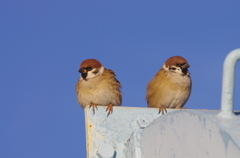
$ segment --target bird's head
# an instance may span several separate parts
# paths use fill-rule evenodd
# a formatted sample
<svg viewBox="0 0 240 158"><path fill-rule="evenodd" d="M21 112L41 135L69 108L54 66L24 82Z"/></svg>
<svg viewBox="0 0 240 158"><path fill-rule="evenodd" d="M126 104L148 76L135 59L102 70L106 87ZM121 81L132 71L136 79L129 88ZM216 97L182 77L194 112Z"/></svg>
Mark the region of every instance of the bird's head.
<svg viewBox="0 0 240 158"><path fill-rule="evenodd" d="M88 60L84 60L80 65L80 67L79 71L81 74L81 78L87 81L87 80L95 77L100 75L104 72L104 68L103 66L98 60L94 59L86 59Z"/></svg>
<svg viewBox="0 0 240 158"><path fill-rule="evenodd" d="M173 56L166 60L163 66L164 69L171 72L180 74L184 76L185 75L189 75L188 69L190 66L187 61L187 60L180 56Z"/></svg>

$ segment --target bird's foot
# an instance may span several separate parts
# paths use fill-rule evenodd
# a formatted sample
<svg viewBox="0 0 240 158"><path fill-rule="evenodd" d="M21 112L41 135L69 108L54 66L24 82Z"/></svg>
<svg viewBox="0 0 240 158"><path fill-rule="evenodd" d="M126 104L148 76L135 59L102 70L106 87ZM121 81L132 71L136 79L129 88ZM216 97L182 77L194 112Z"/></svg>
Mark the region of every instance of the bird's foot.
<svg viewBox="0 0 240 158"><path fill-rule="evenodd" d="M107 118L111 112L112 114L113 109L113 105L111 103L107 106L106 111L108 111Z"/></svg>
<svg viewBox="0 0 240 158"><path fill-rule="evenodd" d="M167 111L165 107L161 106L159 108L159 115L161 112L163 116L165 110L166 114L167 112Z"/></svg>
<svg viewBox="0 0 240 158"><path fill-rule="evenodd" d="M92 106L93 114L95 114L95 107L98 111L97 104L93 103L91 103L90 105L90 109Z"/></svg>

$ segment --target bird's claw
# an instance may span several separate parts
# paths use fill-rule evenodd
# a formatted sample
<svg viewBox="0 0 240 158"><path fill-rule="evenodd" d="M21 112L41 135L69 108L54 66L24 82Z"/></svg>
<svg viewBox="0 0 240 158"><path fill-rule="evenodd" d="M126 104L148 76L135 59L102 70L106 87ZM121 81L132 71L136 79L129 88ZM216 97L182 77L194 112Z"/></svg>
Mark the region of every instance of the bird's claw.
<svg viewBox="0 0 240 158"><path fill-rule="evenodd" d="M111 112L112 114L113 109L113 105L111 104L110 103L107 107L105 112L106 112L108 111L107 118Z"/></svg>
<svg viewBox="0 0 240 158"><path fill-rule="evenodd" d="M95 114L95 107L98 111L97 105L95 103L91 103L89 108L91 108L92 106L93 114Z"/></svg>
<svg viewBox="0 0 240 158"><path fill-rule="evenodd" d="M166 114L167 112L167 111L165 107L161 106L159 108L159 113L158 114L162 113L163 116L164 112L164 110Z"/></svg>

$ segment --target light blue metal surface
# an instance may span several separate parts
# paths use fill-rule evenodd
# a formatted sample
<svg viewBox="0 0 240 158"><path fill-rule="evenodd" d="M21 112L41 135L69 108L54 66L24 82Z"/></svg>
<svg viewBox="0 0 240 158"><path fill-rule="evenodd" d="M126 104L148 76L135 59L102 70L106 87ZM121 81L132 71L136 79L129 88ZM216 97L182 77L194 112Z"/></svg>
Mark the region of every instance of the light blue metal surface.
<svg viewBox="0 0 240 158"><path fill-rule="evenodd" d="M234 78L236 62L239 60L240 60L240 49L235 49L229 53L225 59L223 69L223 73L222 90L222 94L221 107L221 111L218 116L220 117L229 118L236 116L233 113L233 100L234 94L233 96L234 90Z"/></svg>
<svg viewBox="0 0 240 158"><path fill-rule="evenodd" d="M232 120L228 120L216 117L217 111L183 110L179 110L170 113L166 115L160 117L155 120L147 127L143 131L141 135L141 158L154 158L158 157L171 158L175 157L182 158L240 158L240 139L239 135L240 131L240 118L239 116Z"/></svg>
<svg viewBox="0 0 240 158"><path fill-rule="evenodd" d="M115 153L115 152L112 146L108 144L101 144L98 150L97 155L101 158L110 158L114 157Z"/></svg>
<svg viewBox="0 0 240 158"><path fill-rule="evenodd" d="M85 108L87 143L87 152L88 158L99 158L103 157L124 158L132 158L159 157L159 155L166 157L177 157L192 158L197 152L200 156L209 157L219 156L217 158L237 156L240 157L240 117L239 115L234 118L226 119L216 116L220 111L200 110L180 110L168 109L168 113L162 116L163 115L158 114L158 108L146 108L114 107L113 112L108 118L105 111L106 107L100 106L99 105L97 110L93 116L92 109Z"/></svg>
<svg viewBox="0 0 240 158"><path fill-rule="evenodd" d="M158 113L158 108L148 108L116 107L113 108L113 113L107 117L107 113L105 111L106 107L102 106L98 106L98 110L95 111L95 114L93 114L92 109L88 107L85 108L86 133L87 143L87 158L99 158L99 150L103 144L107 144L111 146L114 150L114 157L119 158L125 158L129 155L136 155L130 158L140 158L140 153L141 155L140 148L139 139L140 133L145 127L155 119L162 115ZM173 109L169 109L168 112L174 111ZM132 139L129 138L132 137Z"/></svg>

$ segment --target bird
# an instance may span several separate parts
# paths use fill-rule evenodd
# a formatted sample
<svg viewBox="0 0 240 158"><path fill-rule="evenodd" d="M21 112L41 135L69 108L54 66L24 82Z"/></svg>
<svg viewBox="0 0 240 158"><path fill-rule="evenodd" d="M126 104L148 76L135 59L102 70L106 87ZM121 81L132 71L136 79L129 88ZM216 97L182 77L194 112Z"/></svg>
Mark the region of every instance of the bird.
<svg viewBox="0 0 240 158"><path fill-rule="evenodd" d="M166 108L181 109L185 109L187 108L183 108L184 104L186 103L190 96L192 87L192 81L190 75L190 73L188 69L190 66L187 61L187 60L180 56L174 56L169 58L168 58L160 69L148 84L146 90L146 98L148 106L148 107L152 107L159 108L159 113L160 113L164 114L164 110L167 114L167 112Z"/></svg>
<svg viewBox="0 0 240 158"><path fill-rule="evenodd" d="M113 106L120 106L122 102L122 94L120 90L121 86L121 84L116 78L114 71L104 68L104 67L98 60L94 59L85 59L80 65L79 73L80 71L80 77L76 84L76 90L77 98L78 102L83 109L88 105L90 105L90 109L92 106L93 114L95 114L95 108L99 105L103 106L107 106L106 111L108 112L107 117L113 110Z"/></svg>

